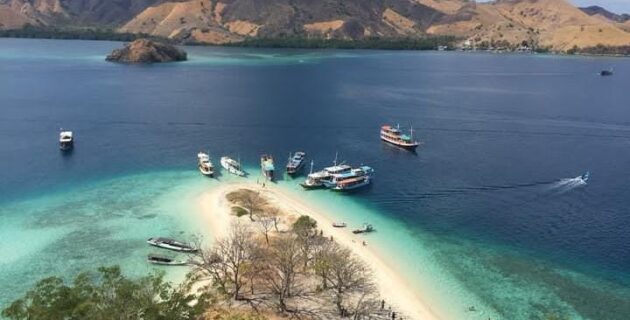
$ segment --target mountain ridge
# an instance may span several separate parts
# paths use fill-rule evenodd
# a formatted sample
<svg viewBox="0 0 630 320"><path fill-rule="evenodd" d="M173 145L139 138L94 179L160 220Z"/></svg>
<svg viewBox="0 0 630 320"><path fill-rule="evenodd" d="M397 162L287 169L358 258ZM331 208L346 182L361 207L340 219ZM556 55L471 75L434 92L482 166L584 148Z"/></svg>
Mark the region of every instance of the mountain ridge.
<svg viewBox="0 0 630 320"><path fill-rule="evenodd" d="M630 45L630 16L617 15L600 7L577 8L566 0L498 0L487 3L463 0L324 0L320 1L298 0L30 0L0 0L0 29L16 29L28 25L47 27L107 27L122 33L144 34L171 39L176 42L222 44L239 42L247 39L266 38L301 37L307 39L327 39L360 40L368 38L421 38L429 36L452 36L461 40L462 45L483 48L502 47L511 48L523 46L561 51L599 46L617 47Z"/></svg>

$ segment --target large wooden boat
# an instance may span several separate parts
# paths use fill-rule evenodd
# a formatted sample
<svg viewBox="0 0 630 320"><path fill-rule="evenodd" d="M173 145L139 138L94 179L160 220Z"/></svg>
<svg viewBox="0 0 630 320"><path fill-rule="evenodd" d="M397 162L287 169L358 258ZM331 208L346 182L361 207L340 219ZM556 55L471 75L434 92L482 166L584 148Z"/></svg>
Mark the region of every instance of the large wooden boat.
<svg viewBox="0 0 630 320"><path fill-rule="evenodd" d="M322 171L312 172L313 163L311 163L311 173L307 177L305 182L300 185L306 189L317 189L331 187L331 180L337 175L351 172L352 168L348 165L342 164L324 168Z"/></svg>
<svg viewBox="0 0 630 320"><path fill-rule="evenodd" d="M198 155L198 168L200 172L204 175L209 177L213 177L214 173L214 168L212 163L208 154L203 152L199 152Z"/></svg>
<svg viewBox="0 0 630 320"><path fill-rule="evenodd" d="M371 183L371 179L369 175L365 175L361 176L355 177L349 179L345 179L341 181L337 182L335 186L330 189L336 191L349 191L358 189L367 186Z"/></svg>
<svg viewBox="0 0 630 320"><path fill-rule="evenodd" d="M395 128L389 125L385 125L381 127L380 136L382 140L393 145L412 151L415 151L419 144L418 141L413 140L413 129L410 129L410 134L408 135L402 133L399 126L395 127Z"/></svg>
<svg viewBox="0 0 630 320"><path fill-rule="evenodd" d="M261 169L263 173L263 174L267 180L272 181L274 180L274 173L275 169L274 166L273 157L270 155L262 155L261 158Z"/></svg>
<svg viewBox="0 0 630 320"><path fill-rule="evenodd" d="M322 182L325 186L329 188L333 188L337 187L341 183L345 181L366 176L371 176L374 172L373 168L366 166L362 166L357 168L353 168L349 170L338 173L331 174L329 179L323 180Z"/></svg>
<svg viewBox="0 0 630 320"><path fill-rule="evenodd" d="M299 173L300 171L304 166L306 159L306 153L304 152L298 151L300 152L297 152L292 155L290 153L288 162L286 166L286 172L290 175L295 175Z"/></svg>

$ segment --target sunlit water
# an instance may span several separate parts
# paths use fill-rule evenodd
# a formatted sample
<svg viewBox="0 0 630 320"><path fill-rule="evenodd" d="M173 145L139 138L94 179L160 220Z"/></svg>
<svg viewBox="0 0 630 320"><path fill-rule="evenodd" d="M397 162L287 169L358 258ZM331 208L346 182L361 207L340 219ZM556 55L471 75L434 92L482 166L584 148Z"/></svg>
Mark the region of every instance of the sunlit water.
<svg viewBox="0 0 630 320"><path fill-rule="evenodd" d="M22 40L0 39L0 254L0 306L16 298L41 277L53 275L67 276L103 265L120 264L128 274L140 275L153 270L143 259L153 250L143 242L152 235L186 238L194 234L207 234L194 210L197 194L233 178L224 176L212 182L196 173L195 156L200 149L208 150L216 160L225 153L242 159L256 178L257 157L262 153L274 153L279 168L290 151L306 150L319 168L330 163L337 151L348 163L372 165L377 171L371 188L348 196L324 191L303 192L292 179L281 180L278 184L354 226L369 221L378 229L367 241L442 314L458 319L535 319L554 312L575 319L625 319L630 312L630 222L627 174L630 168L630 115L627 109L630 60L621 59L443 53L354 51L259 50L189 47L190 62L155 66L127 66L105 63L102 56L121 44L109 42ZM380 143L377 129L384 123L413 124L423 144L416 155ZM58 127L74 129L77 138L75 151L68 155L60 154L56 143ZM599 78L596 71L612 66L617 71L614 77ZM169 279L180 280L186 269L169 272ZM593 174L586 183L579 176L587 170Z"/></svg>

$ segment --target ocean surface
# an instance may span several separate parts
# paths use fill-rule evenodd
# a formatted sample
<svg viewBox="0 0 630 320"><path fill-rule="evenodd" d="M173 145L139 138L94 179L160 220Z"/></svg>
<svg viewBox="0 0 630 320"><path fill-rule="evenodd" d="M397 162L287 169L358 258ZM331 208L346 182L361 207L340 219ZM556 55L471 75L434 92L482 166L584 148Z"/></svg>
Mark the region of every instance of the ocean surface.
<svg viewBox="0 0 630 320"><path fill-rule="evenodd" d="M104 62L104 56L122 43L104 42L0 39L0 307L5 307L41 278L55 274L70 278L77 272L119 263L129 275L141 275L153 270L143 259L152 251L143 241L153 235L185 237L207 233L194 212L196 195L234 177L221 176L211 181L196 172L196 153L207 149L217 162L221 154L240 158L255 180L260 153L273 153L280 168L291 151L305 150L317 169L331 164L337 152L345 163L372 165L376 171L373 186L348 196L323 191L302 191L295 180L284 177L277 183L352 225L370 221L378 231L365 237L443 317L455 319L543 319L556 314L571 319L628 319L630 312L630 148L630 59L439 52L265 50L201 47L188 47L190 62L147 66L120 65ZM415 154L383 144L378 136L381 124L400 124L405 130L412 126L422 145ZM58 150L57 140L60 127L75 131L75 151L65 155ZM616 71L613 77L601 77L596 73L611 66ZM589 170L592 178L585 182L578 177ZM186 272L181 270L168 275L177 280Z"/></svg>

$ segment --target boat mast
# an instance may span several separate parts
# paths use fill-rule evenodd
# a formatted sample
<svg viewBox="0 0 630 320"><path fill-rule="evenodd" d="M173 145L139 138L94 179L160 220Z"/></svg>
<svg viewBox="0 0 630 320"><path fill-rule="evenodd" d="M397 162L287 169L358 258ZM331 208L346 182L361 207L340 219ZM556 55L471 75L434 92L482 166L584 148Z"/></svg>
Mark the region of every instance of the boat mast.
<svg viewBox="0 0 630 320"><path fill-rule="evenodd" d="M413 139L413 127L414 126L410 125L410 135L412 141Z"/></svg>
<svg viewBox="0 0 630 320"><path fill-rule="evenodd" d="M310 174L314 173L313 172L314 160L313 162L313 160L311 161Z"/></svg>
<svg viewBox="0 0 630 320"><path fill-rule="evenodd" d="M337 164L338 156L338 152L336 152L334 161L333 163L335 167Z"/></svg>

